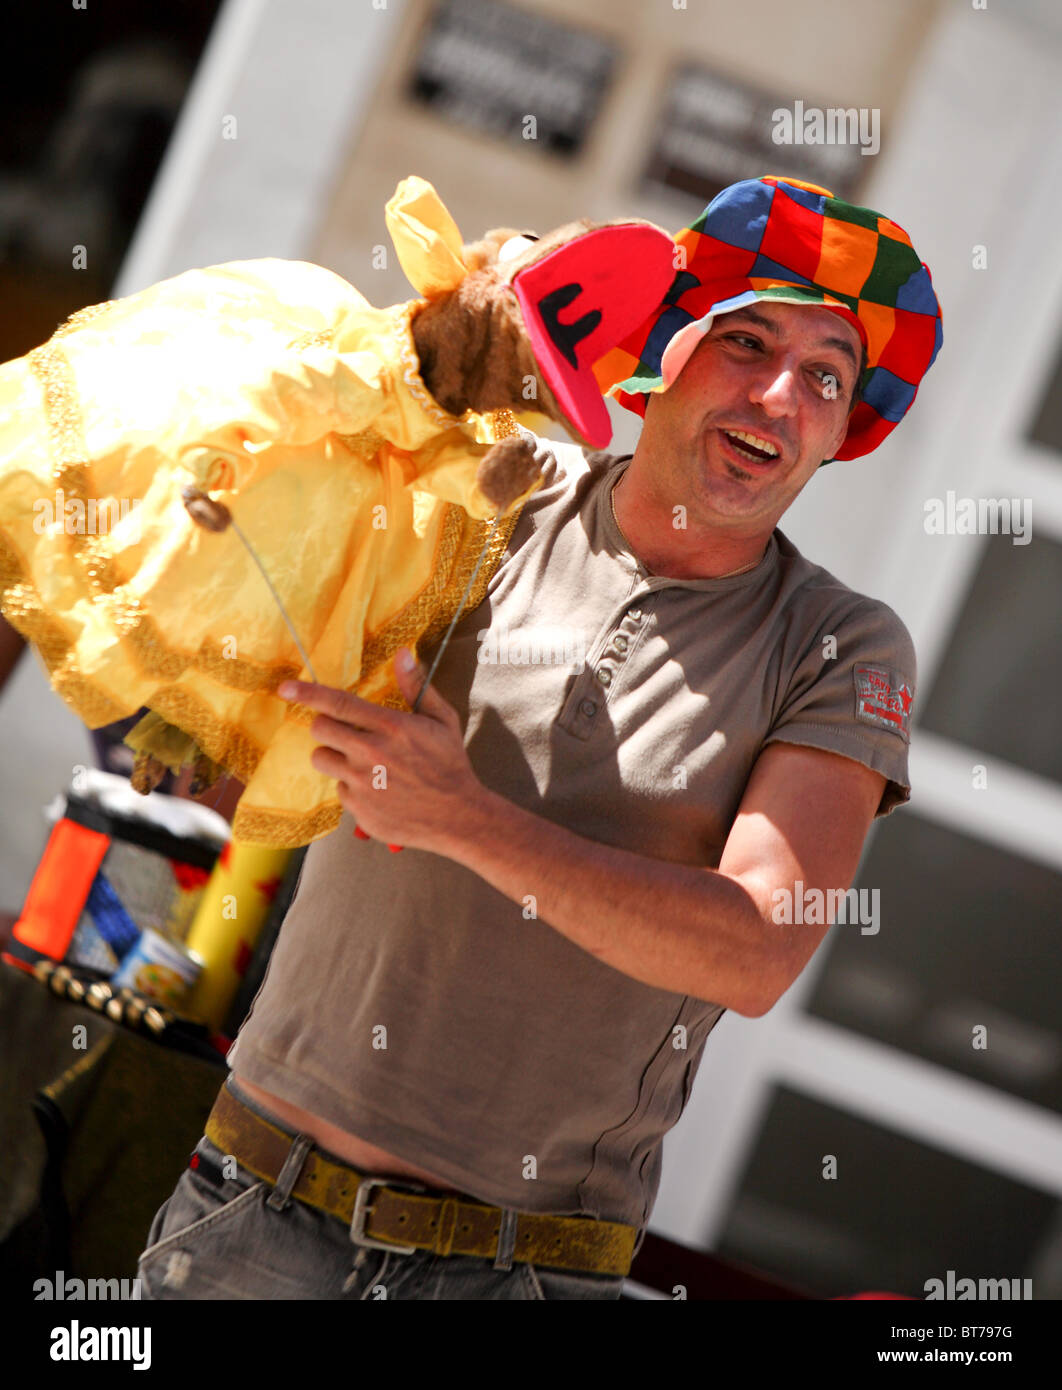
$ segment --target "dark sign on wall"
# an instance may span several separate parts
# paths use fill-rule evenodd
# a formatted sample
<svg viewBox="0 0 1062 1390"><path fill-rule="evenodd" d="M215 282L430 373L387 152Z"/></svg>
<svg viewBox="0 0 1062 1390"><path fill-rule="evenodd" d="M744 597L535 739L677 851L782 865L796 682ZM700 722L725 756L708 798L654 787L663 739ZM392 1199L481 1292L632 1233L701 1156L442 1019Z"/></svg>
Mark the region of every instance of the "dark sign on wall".
<svg viewBox="0 0 1062 1390"><path fill-rule="evenodd" d="M616 46L593 35L495 0L441 0L427 25L418 50L410 80L410 94L449 119L484 133L512 139L568 156L578 152L598 110L617 56Z"/></svg>
<svg viewBox="0 0 1062 1390"><path fill-rule="evenodd" d="M876 109L819 108L802 100L769 93L704 69L683 66L671 84L651 148L645 181L652 189L666 188L707 203L724 187L736 181L768 174L787 175L827 187L838 196L851 197L880 146L879 113Z"/></svg>

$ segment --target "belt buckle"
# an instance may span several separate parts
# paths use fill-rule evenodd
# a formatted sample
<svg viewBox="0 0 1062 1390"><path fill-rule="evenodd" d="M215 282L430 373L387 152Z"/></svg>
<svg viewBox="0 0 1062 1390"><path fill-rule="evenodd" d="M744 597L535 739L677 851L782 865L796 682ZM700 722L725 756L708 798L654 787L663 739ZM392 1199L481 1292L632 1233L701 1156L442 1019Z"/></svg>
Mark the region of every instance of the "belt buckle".
<svg viewBox="0 0 1062 1390"><path fill-rule="evenodd" d="M398 1245L369 1237L365 1230L367 1215L373 1209L367 1201L372 1188L381 1187L401 1189L424 1194L429 1190L426 1185L382 1176L361 1177L355 1196L355 1201L350 1230L350 1240L358 1245L403 1255L415 1253L419 1247Z"/></svg>

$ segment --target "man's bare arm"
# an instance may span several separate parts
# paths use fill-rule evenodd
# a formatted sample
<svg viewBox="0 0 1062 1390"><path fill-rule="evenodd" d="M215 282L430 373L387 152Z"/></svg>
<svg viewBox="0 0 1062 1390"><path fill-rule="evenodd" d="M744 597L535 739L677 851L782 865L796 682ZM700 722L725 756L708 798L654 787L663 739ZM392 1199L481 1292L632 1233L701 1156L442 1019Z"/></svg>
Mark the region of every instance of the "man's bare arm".
<svg viewBox="0 0 1062 1390"><path fill-rule="evenodd" d="M314 684L290 681L279 693L321 712L309 727L322 742L310 759L317 771L336 778L338 798L365 835L426 850L462 863L518 905L533 897L536 916L605 963L648 985L724 1005L749 1017L764 1014L799 974L828 928L773 922L774 891L848 889L886 779L854 760L815 749L774 743L760 753L717 870L679 865L598 844L525 810L484 786L471 767L456 709L428 686L419 715L383 708L349 693ZM420 689L423 674L395 665L399 688L411 704ZM387 769L386 790L376 790L379 767Z"/></svg>
<svg viewBox="0 0 1062 1390"><path fill-rule="evenodd" d="M794 890L798 879L806 889L848 889L886 779L851 759L809 748L775 743L764 750L754 768L718 870L689 867L642 856L593 842L519 807L486 789L437 851L467 866L518 905L533 897L536 916L600 960L647 985L715 1002L751 1018L765 1013L796 978L824 936L828 927L779 925L772 920L775 888Z"/></svg>

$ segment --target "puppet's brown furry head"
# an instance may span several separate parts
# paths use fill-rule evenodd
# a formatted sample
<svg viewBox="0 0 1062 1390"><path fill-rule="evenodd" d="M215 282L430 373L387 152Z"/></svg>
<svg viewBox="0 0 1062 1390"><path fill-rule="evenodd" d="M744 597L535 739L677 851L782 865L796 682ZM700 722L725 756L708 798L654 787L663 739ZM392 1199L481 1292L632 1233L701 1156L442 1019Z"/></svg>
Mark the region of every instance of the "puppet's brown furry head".
<svg viewBox="0 0 1062 1390"><path fill-rule="evenodd" d="M487 231L479 241L465 244L462 249L462 260L470 271L486 268L497 263L500 252L507 242L519 237L529 238L532 242L537 241L537 235L532 232L519 230L512 228L497 228Z"/></svg>
<svg viewBox="0 0 1062 1390"><path fill-rule="evenodd" d="M412 326L422 377L432 395L444 409L460 417L467 409L480 413L506 408L517 411L538 410L561 423L568 423L538 371L516 297L496 265L471 272L455 290L428 303L413 319Z"/></svg>
<svg viewBox="0 0 1062 1390"><path fill-rule="evenodd" d="M423 380L439 404L457 417L470 409L478 413L507 408L517 412L536 410L563 424L581 443L587 443L560 408L537 366L512 282L518 273L564 245L600 227L631 225L632 218L601 223L582 219L563 226L523 247L514 244L505 260L497 259L502 248L515 237L534 238L534 234L501 227L487 232L481 240L463 247L462 258L471 272L455 290L432 299L414 317L412 325Z"/></svg>

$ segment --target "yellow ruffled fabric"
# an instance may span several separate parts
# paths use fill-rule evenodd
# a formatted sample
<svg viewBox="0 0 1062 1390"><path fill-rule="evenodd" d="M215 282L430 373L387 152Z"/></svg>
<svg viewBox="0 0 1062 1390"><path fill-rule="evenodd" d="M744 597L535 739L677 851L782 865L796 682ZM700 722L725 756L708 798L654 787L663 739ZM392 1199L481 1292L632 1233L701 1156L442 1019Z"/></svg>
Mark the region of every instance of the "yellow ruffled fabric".
<svg viewBox="0 0 1062 1390"><path fill-rule="evenodd" d="M421 301L377 310L337 274L308 263L263 258L192 270L123 300L89 307L72 316L45 345L0 367L0 606L8 620L39 650L55 690L92 729L149 707L193 737L205 753L246 783L232 826L235 839L294 848L330 832L341 817L335 782L312 769L311 711L279 700L275 688L287 677L311 678L261 575L233 529L211 534L194 523L182 504L181 489L192 482L225 503L260 557L322 682L395 707L408 708L393 679L396 647L433 641L449 624L490 529L493 512L474 480L491 440L512 431L512 419L449 416L429 395L418 373L409 317ZM388 206L388 221L404 270L424 294L442 293L464 274L457 228L429 184L407 178ZM531 488L513 503L496 527L465 610L480 602Z"/></svg>

